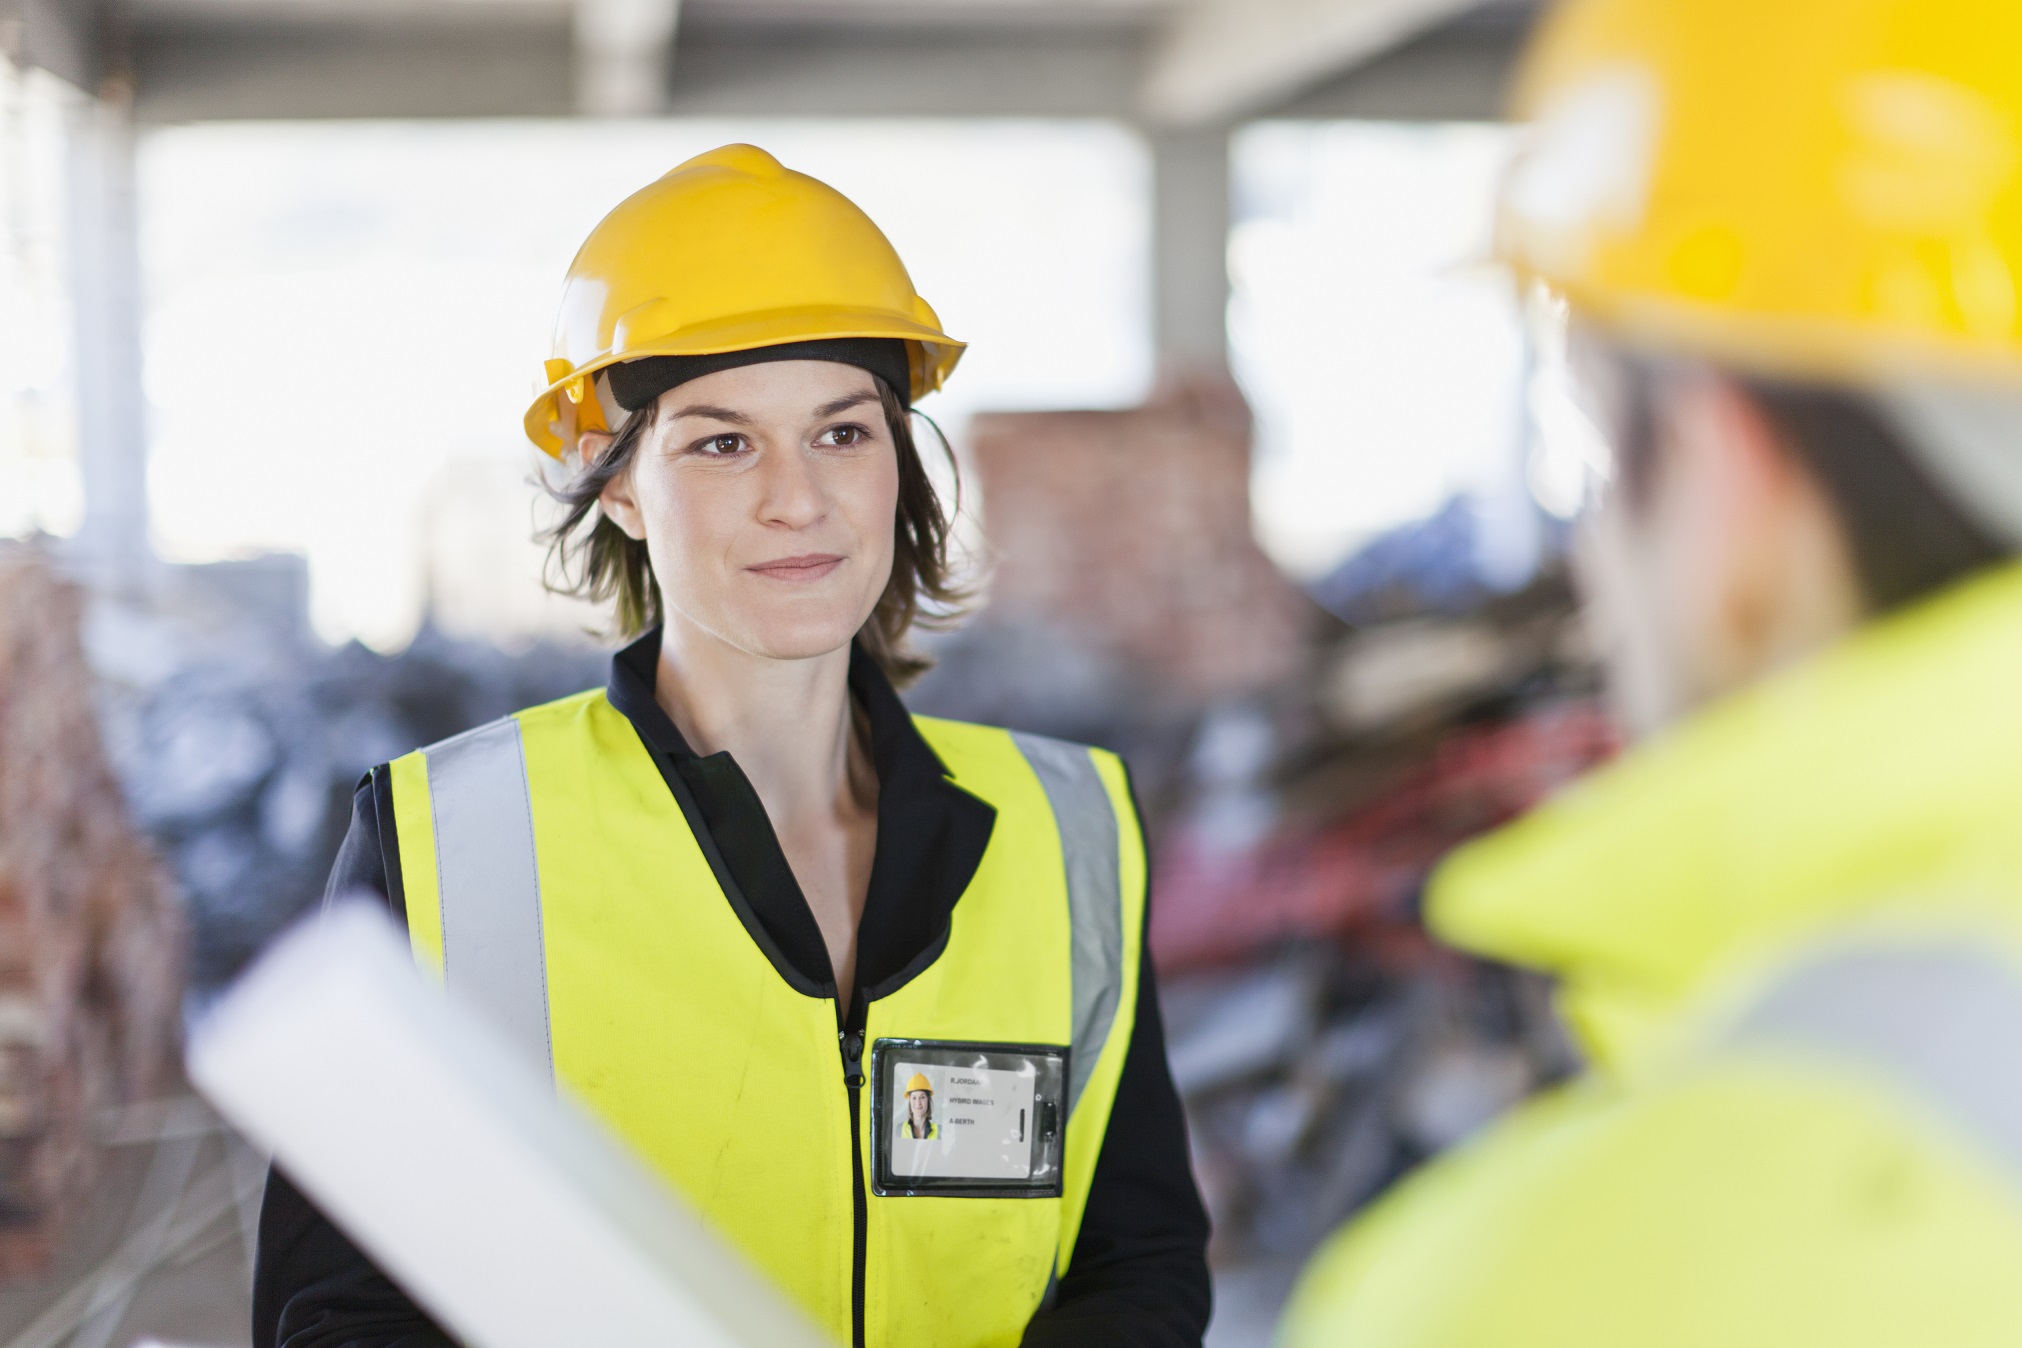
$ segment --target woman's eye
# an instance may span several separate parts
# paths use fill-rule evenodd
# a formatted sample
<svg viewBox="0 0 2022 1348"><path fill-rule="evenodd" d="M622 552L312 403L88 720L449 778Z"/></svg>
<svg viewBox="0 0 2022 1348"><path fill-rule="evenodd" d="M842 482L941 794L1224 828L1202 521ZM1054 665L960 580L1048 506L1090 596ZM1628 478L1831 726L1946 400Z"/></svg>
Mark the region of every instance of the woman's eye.
<svg viewBox="0 0 2022 1348"><path fill-rule="evenodd" d="M860 426L850 425L833 428L823 436L823 442L837 446L853 446L861 443L867 438L868 432Z"/></svg>
<svg viewBox="0 0 2022 1348"><path fill-rule="evenodd" d="M708 438L698 443L697 450L703 454L719 456L734 454L742 447L743 437L731 433Z"/></svg>

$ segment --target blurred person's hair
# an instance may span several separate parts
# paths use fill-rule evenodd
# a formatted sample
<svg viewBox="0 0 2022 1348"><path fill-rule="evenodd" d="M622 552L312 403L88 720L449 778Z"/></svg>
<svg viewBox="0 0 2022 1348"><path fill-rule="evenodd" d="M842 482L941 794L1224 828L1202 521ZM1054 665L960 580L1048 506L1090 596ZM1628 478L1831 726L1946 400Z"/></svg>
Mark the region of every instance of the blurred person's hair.
<svg viewBox="0 0 2022 1348"><path fill-rule="evenodd" d="M1934 482L1900 429L1868 395L1842 386L1738 374L1736 384L1764 414L1781 443L1824 494L1846 544L1869 616L1882 615L2014 554L1959 507ZM1634 356L1623 356L1623 394L1616 457L1621 486L1632 509L1648 508L1660 469L1659 391L1665 376L1654 362Z"/></svg>
<svg viewBox="0 0 2022 1348"><path fill-rule="evenodd" d="M908 642L911 629L944 627L959 618L971 595L954 574L948 555L952 519L927 473L911 428L912 414L882 378L873 376L897 454L899 485L891 576L858 640L896 686L904 687L933 665ZM537 535L548 547L546 585L551 591L597 602L612 601L615 633L627 641L664 620L664 604L645 541L632 539L598 508L603 488L628 470L657 413L657 400L626 416L603 455L560 485L546 484L549 495L563 507L560 520ZM930 419L953 474L957 467L945 437Z"/></svg>

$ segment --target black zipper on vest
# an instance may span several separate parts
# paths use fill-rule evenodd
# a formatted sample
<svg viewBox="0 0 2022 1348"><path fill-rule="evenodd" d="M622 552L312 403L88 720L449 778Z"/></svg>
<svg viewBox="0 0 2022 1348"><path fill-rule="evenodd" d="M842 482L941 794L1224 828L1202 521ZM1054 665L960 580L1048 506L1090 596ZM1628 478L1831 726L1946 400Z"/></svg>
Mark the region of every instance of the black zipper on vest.
<svg viewBox="0 0 2022 1348"><path fill-rule="evenodd" d="M860 1021L862 996L859 992L852 1028L846 1028L839 1034L849 1111L853 1183L852 1348L865 1348L865 1293L867 1237L867 1201L862 1156L859 1109L864 1077L862 1067L864 1036Z"/></svg>

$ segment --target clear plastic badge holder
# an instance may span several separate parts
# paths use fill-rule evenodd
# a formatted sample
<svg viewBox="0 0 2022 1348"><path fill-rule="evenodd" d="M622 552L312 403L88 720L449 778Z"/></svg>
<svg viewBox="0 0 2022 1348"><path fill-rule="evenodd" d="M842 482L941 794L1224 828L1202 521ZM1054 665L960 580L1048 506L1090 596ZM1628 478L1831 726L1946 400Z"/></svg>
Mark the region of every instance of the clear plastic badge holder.
<svg viewBox="0 0 2022 1348"><path fill-rule="evenodd" d="M872 1048L873 1189L879 1196L1056 1197L1061 1194L1061 1170L1067 1112L1067 1048L1060 1046L887 1039L877 1039Z"/></svg>

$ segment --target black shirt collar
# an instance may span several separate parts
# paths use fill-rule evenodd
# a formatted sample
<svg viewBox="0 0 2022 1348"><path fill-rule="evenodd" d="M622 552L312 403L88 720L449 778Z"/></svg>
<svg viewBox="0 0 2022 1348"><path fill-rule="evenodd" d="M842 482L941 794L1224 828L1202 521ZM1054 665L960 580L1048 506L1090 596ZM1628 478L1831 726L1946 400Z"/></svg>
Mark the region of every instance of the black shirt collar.
<svg viewBox="0 0 2022 1348"><path fill-rule="evenodd" d="M850 691L867 716L873 761L882 787L899 774L930 773L933 778L945 778L946 768L917 730L907 710L874 658L859 645L853 645L848 680ZM632 722L648 745L680 762L698 757L655 697L662 628L655 627L613 655L607 695L612 705Z"/></svg>
<svg viewBox="0 0 2022 1348"><path fill-rule="evenodd" d="M974 876L994 830L995 808L948 781L945 766L924 739L876 661L860 647L853 647L848 686L868 721L873 761L880 783L877 850L858 937L856 1006L894 991L939 956L954 907ZM630 720L659 767L740 920L786 981L808 993L833 993L834 982L824 941L780 847L761 802L730 754L696 755L654 697L662 631L656 628L614 655L607 697Z"/></svg>

